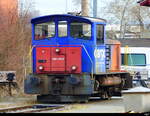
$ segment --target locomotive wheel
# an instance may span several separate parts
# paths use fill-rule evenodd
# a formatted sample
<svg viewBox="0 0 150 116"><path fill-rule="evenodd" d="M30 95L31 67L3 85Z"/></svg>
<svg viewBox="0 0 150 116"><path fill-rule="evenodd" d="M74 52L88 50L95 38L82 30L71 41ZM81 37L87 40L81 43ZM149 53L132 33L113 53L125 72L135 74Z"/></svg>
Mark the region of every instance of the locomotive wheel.
<svg viewBox="0 0 150 116"><path fill-rule="evenodd" d="M101 96L101 99L106 100L108 99L108 94L105 90Z"/></svg>
<svg viewBox="0 0 150 116"><path fill-rule="evenodd" d="M101 94L101 99L104 100L110 100L111 99L111 95L109 95L107 91L104 91L102 95Z"/></svg>

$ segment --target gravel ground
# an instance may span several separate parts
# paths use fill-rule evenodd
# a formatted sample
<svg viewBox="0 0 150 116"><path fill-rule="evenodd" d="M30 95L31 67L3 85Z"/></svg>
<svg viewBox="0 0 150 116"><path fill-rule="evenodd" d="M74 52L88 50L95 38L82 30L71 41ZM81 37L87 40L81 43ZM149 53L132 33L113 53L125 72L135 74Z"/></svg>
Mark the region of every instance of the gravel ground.
<svg viewBox="0 0 150 116"><path fill-rule="evenodd" d="M40 112L43 113L123 113L125 112L123 103L123 99L119 97L117 98L113 98L110 100L93 100L93 99L91 100L87 103L83 103L79 104L81 103L67 104L62 104L60 105L65 105L65 108L50 111ZM0 108L9 108L17 106L22 106L34 104L38 103L36 101L36 97L34 96L31 97L20 98L8 97L2 100L1 98L0 103Z"/></svg>
<svg viewBox="0 0 150 116"><path fill-rule="evenodd" d="M125 113L125 111L123 103L123 99L118 97L119 98L113 98L110 100L97 100L91 101L87 103L83 104L84 103L80 104L71 104L69 105L70 104L66 105L67 106L63 109L50 111L44 112L41 113Z"/></svg>

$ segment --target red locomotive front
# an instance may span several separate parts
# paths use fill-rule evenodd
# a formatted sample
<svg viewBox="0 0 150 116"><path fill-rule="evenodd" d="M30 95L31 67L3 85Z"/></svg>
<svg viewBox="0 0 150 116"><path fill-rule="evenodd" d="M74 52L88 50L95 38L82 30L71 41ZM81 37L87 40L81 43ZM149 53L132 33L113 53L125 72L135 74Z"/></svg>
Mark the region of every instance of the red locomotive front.
<svg viewBox="0 0 150 116"><path fill-rule="evenodd" d="M54 74L59 73L68 74L72 73L77 74L81 73L81 47L64 47L60 46L54 47L46 47L42 46L44 47L36 47L36 73L41 74L45 74L52 73Z"/></svg>

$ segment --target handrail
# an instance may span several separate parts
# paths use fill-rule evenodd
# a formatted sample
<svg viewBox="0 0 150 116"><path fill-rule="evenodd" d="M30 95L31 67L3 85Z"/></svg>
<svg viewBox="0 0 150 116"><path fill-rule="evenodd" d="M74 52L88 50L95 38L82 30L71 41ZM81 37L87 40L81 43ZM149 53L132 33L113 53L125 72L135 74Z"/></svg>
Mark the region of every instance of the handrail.
<svg viewBox="0 0 150 116"><path fill-rule="evenodd" d="M93 64L94 66L94 64L91 57L90 56L87 50L84 45L81 45L84 49L90 60L92 65L92 70L91 71L92 75L92 79L94 79L94 75L93 77L94 74Z"/></svg>

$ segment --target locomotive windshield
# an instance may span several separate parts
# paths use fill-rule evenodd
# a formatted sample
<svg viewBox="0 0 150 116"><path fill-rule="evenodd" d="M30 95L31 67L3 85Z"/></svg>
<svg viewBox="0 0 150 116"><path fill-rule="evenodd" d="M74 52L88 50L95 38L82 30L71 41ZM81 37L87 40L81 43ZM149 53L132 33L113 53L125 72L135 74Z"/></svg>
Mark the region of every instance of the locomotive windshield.
<svg viewBox="0 0 150 116"><path fill-rule="evenodd" d="M71 33L71 37L76 38L80 38L89 40L91 37L91 24L80 22L73 22L69 25L71 25L70 31Z"/></svg>
<svg viewBox="0 0 150 116"><path fill-rule="evenodd" d="M66 37L67 35L67 21L59 21L58 26L58 36L61 37Z"/></svg>
<svg viewBox="0 0 150 116"><path fill-rule="evenodd" d="M62 38L63 37L67 37L68 35L68 31L69 33L69 34L72 38L76 39L76 38L80 39L89 40L91 39L91 35L92 29L91 24L83 22L80 22L74 21L68 24L68 22L66 21L58 21L57 23L53 22L48 22L37 24L35 24L35 40L42 40L48 38L50 38L54 37L58 35L58 37ZM57 31L57 35L56 33Z"/></svg>
<svg viewBox="0 0 150 116"><path fill-rule="evenodd" d="M53 22L49 22L45 23L37 24L35 26L35 40L41 40L46 38L50 38L55 36L55 23Z"/></svg>

